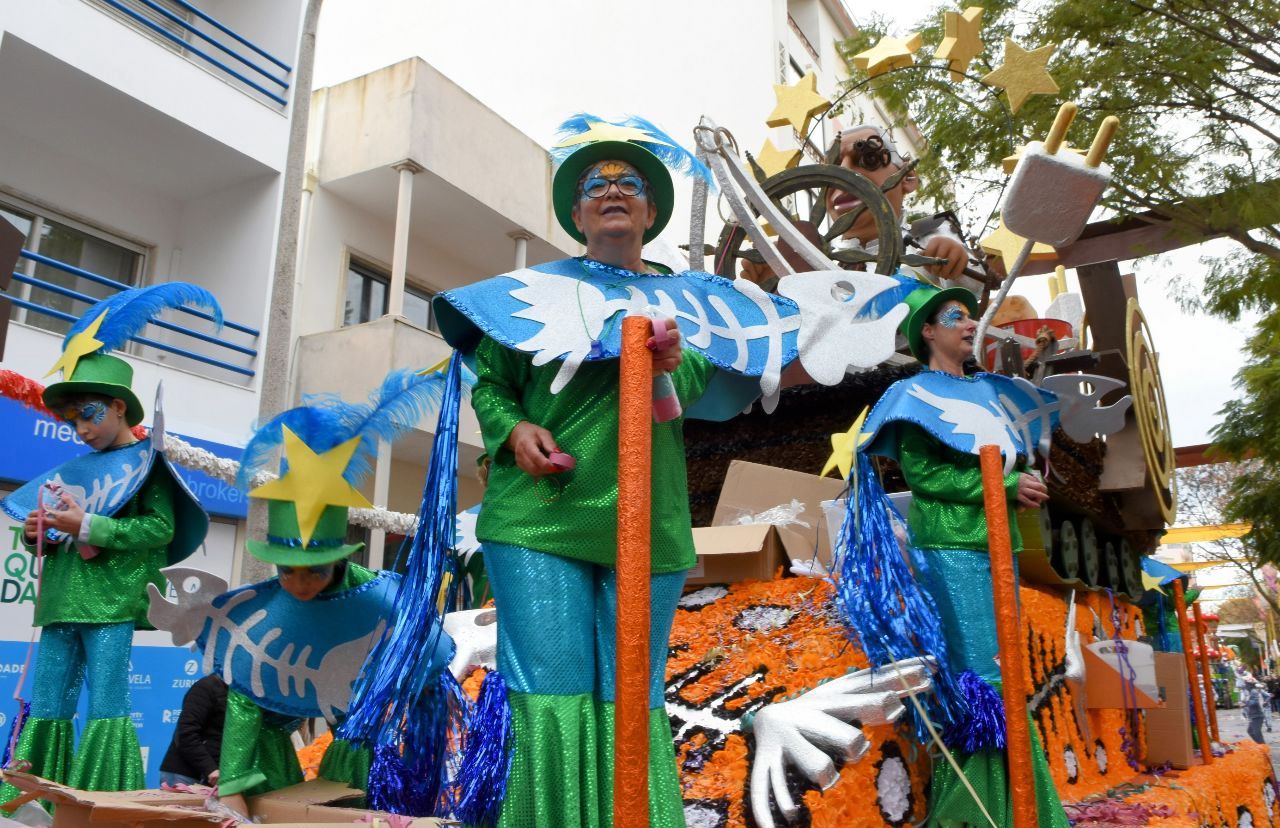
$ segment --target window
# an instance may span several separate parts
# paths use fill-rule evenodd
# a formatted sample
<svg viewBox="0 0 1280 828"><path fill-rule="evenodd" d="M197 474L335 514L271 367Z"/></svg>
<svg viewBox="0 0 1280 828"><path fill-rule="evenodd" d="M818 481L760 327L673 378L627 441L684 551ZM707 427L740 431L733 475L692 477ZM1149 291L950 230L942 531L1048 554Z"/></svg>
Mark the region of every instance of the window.
<svg viewBox="0 0 1280 828"><path fill-rule="evenodd" d="M26 234L24 247L30 251L114 282L135 286L139 284L145 260L142 249L110 238L107 234L26 204L0 201L0 215ZM89 297L88 301L15 279L10 291L14 295L41 308L80 317L91 303L115 294L119 289L51 265L24 258L19 260L17 274ZM11 320L56 333L66 333L71 323L34 309L15 307L11 311Z"/></svg>
<svg viewBox="0 0 1280 828"><path fill-rule="evenodd" d="M353 258L349 262L344 303L343 326L358 324L370 321L386 314L389 306L390 275L376 267ZM426 329L439 332L430 302L435 293L406 284L403 306L403 315L412 322Z"/></svg>

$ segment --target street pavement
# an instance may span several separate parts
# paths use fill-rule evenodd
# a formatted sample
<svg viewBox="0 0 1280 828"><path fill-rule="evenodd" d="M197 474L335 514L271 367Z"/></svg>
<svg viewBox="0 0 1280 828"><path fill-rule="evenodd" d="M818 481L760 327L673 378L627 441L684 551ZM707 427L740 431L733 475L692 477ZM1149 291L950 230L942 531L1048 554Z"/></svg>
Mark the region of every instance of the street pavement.
<svg viewBox="0 0 1280 828"><path fill-rule="evenodd" d="M1219 729L1219 736L1223 742L1252 741L1247 732L1247 721L1243 714L1243 707L1232 709L1218 709L1217 714ZM1263 735L1270 748L1273 767L1280 767L1280 713L1271 713L1271 730L1267 731L1264 726Z"/></svg>

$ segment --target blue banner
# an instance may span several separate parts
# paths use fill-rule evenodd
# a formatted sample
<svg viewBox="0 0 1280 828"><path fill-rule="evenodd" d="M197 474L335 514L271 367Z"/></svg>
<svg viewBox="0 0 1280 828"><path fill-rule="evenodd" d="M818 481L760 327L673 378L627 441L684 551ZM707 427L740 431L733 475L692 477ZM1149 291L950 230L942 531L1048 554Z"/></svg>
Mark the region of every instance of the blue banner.
<svg viewBox="0 0 1280 828"><path fill-rule="evenodd" d="M6 434L6 451L0 453L0 479L24 483L88 450L71 425L37 413L12 400L0 396L0 434ZM178 467L177 471L208 514L243 519L248 513L248 496L234 487L201 473ZM241 448L174 433L194 446L205 449L220 457L239 460Z"/></svg>
<svg viewBox="0 0 1280 828"><path fill-rule="evenodd" d="M199 656L188 649L169 646L146 646L135 644L132 651L129 674L132 717L142 747L147 788L159 787L159 768L172 738L187 690L201 677ZM18 705L14 697L28 645L24 642L0 641L0 734L7 735ZM76 720L77 738L87 719L87 693L82 693ZM29 678L21 694L29 700L33 689Z"/></svg>

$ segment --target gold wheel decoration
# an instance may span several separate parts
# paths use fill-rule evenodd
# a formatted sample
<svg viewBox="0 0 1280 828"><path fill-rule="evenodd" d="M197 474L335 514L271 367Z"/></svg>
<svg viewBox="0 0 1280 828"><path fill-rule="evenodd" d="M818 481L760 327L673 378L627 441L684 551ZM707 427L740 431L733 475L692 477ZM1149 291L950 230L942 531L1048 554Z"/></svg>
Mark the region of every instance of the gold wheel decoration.
<svg viewBox="0 0 1280 828"><path fill-rule="evenodd" d="M1133 399L1133 406L1146 461L1149 480L1166 524L1173 524L1176 516L1175 454L1164 393L1156 355L1152 349L1148 326L1136 298L1129 298L1126 310L1126 339L1128 346L1128 358L1130 389Z"/></svg>

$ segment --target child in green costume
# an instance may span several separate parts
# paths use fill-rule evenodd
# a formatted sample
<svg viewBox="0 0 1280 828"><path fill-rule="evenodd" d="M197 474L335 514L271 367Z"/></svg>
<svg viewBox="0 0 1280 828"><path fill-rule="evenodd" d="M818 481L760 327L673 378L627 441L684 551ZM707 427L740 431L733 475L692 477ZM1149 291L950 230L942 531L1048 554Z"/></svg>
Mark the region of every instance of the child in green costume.
<svg viewBox="0 0 1280 828"><path fill-rule="evenodd" d="M24 521L24 543L30 551L43 553L43 570L33 625L42 628L32 681L32 705L15 744L13 759L41 777L86 790L128 790L144 788L144 765L131 714L128 677L133 630L147 627L147 585L163 583L160 567L180 561L198 547L207 532L208 519L149 437L140 441L132 429L143 419L143 407L132 389L132 368L126 361L102 352L120 345L162 307L192 301L217 309L211 294L192 286L172 283L154 288L126 291L94 307L73 327L54 370L61 369L65 380L51 384L43 392L43 404L71 426L92 452L72 460L33 481L0 502L7 514ZM88 718L76 748L73 721L82 685L88 680ZM148 303L149 313L114 316L114 309L140 298ZM15 788L0 787L0 802L17 795Z"/></svg>

